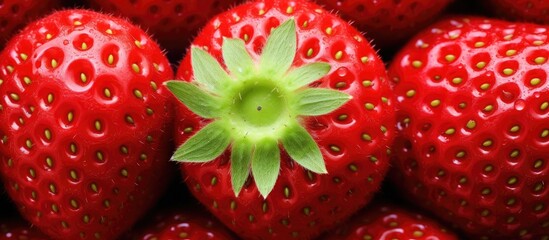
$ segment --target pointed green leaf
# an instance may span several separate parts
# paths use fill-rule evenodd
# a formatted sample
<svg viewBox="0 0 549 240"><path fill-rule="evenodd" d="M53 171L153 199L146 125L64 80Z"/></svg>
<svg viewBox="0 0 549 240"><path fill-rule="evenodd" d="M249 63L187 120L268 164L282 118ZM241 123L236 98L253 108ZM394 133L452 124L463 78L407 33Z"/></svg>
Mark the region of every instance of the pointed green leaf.
<svg viewBox="0 0 549 240"><path fill-rule="evenodd" d="M252 71L254 67L253 61L246 49L244 41L240 39L231 39L225 38L222 47L222 52L225 63L230 72L237 77L241 77L250 71Z"/></svg>
<svg viewBox="0 0 549 240"><path fill-rule="evenodd" d="M288 89L294 90L307 85L325 76L330 71L331 67L328 63L320 62L313 63L307 64L296 69L290 71L286 77L285 80L288 85Z"/></svg>
<svg viewBox="0 0 549 240"><path fill-rule="evenodd" d="M352 98L351 96L345 93L335 90L320 88L309 88L299 92L296 96L296 111L299 115L312 116L317 116L326 114L332 112L340 107Z"/></svg>
<svg viewBox="0 0 549 240"><path fill-rule="evenodd" d="M236 140L233 144L231 155L231 177L233 189L235 196L238 196L249 175L249 171L252 157L253 150L253 146L250 142L245 139Z"/></svg>
<svg viewBox="0 0 549 240"><path fill-rule="evenodd" d="M174 80L165 82L166 87L186 106L194 113L204 118L213 118L221 116L220 104L221 100L207 93L194 84L188 82L182 81L178 81Z"/></svg>
<svg viewBox="0 0 549 240"><path fill-rule="evenodd" d="M199 132L194 135L178 148L172 157L172 161L187 162L207 162L212 160L219 156L223 153L230 143L231 139L229 130L224 125L221 121L215 121L202 128Z"/></svg>
<svg viewBox="0 0 549 240"><path fill-rule="evenodd" d="M288 126L283 135L281 140L286 151L292 159L305 168L314 172L319 173L327 173L325 163L319 148L314 140L308 132L302 127L296 123Z"/></svg>
<svg viewBox="0 0 549 240"><path fill-rule="evenodd" d="M254 154L252 160L252 173L257 187L262 196L266 198L273 188L276 182L279 173L280 165L280 150L276 141L274 140L264 140L257 143L255 149Z"/></svg>
<svg viewBox="0 0 549 240"><path fill-rule="evenodd" d="M296 53L296 47L297 41L296 37L295 22L293 18L285 22L281 25L273 30L272 31L262 52L260 63L260 70L272 76L277 77L281 76L286 73L292 64Z"/></svg>
<svg viewBox="0 0 549 240"><path fill-rule="evenodd" d="M206 87L208 91L214 92L218 92L223 89L226 84L232 80L216 59L208 53L200 48L196 47L192 47L191 51L191 55L192 67L195 79L194 80Z"/></svg>

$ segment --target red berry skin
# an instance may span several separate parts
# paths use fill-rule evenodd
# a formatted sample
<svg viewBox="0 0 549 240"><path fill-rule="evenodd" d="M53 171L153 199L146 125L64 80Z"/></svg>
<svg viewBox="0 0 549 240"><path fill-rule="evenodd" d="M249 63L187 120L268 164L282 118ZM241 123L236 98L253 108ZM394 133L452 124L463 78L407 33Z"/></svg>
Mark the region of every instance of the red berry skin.
<svg viewBox="0 0 549 240"><path fill-rule="evenodd" d="M397 126L398 132L394 147L394 183L399 186L405 196L444 219L455 224L474 237L486 236L490 239L544 239L549 231L549 189L545 186L549 175L548 161L549 157L549 123L546 119L549 115L549 88L547 84L547 60L549 56L548 29L544 26L473 17L454 17L439 22L418 35L398 54L390 67L389 73L395 84L394 91L397 96Z"/></svg>
<svg viewBox="0 0 549 240"><path fill-rule="evenodd" d="M394 135L394 114L393 99L383 62L360 33L346 22L315 4L302 0L283 1L267 0L246 3L219 15L212 19L194 41L193 45L203 47L220 62L223 37L243 39L253 59L257 59L270 30L292 17L297 21L297 53L293 66L300 66L306 63L322 61L332 65L329 74L312 84L317 87L337 89L354 97L339 109L323 116L304 118L305 127L320 147L329 174L318 175L304 169L283 152L281 156L281 170L273 190L265 200L261 197L255 184L250 178L237 198L233 192L230 173L229 152L211 162L202 164L181 164L182 174L193 195L226 225L244 239L308 239L313 238L346 218L369 202L373 195L379 188L388 168L388 150ZM179 103L176 124L176 141L180 144L208 123L192 113L183 105ZM189 54L182 62L178 70L177 78L189 81L194 78Z"/></svg>
<svg viewBox="0 0 549 240"><path fill-rule="evenodd" d="M207 212L200 207L192 209L188 207L183 208L171 209L168 211L163 211L156 214L144 224L139 226L129 239L133 240L176 239L201 240L230 240L235 239L231 232L227 228L208 212Z"/></svg>
<svg viewBox="0 0 549 240"><path fill-rule="evenodd" d="M508 0L489 0L485 2L485 7L498 16L505 18L509 20L518 21L524 21L533 22L541 24L549 24L549 18L548 14L549 8L549 2L545 1L540 1L514 0L516 1Z"/></svg>
<svg viewBox="0 0 549 240"><path fill-rule="evenodd" d="M168 61L159 48L142 30L121 19L85 10L67 10L57 12L26 27L20 34L10 41L0 56L0 146L0 170L6 190L24 217L52 238L61 239L113 239L132 225L157 199L164 191L173 173L169 158L172 150L168 134L172 117L171 100L162 83L174 76Z"/></svg>
<svg viewBox="0 0 549 240"><path fill-rule="evenodd" d="M243 0L177 0L167 1L145 0L138 1L126 0L113 1L109 0L87 0L94 9L126 17L136 24L140 26L157 39L161 46L172 52L176 52L179 61L180 56L197 33L206 23L213 16L241 2Z"/></svg>
<svg viewBox="0 0 549 240"><path fill-rule="evenodd" d="M399 206L392 204L380 202L369 206L358 213L355 216L344 223L323 238L325 240L383 240L402 239L425 240L459 240L458 236L451 232L441 225L435 220L425 216L423 214L414 212Z"/></svg>
<svg viewBox="0 0 549 240"><path fill-rule="evenodd" d="M315 0L320 4L325 5L327 9L331 9L335 10L345 19L349 21L361 31L365 32L366 37L373 40L374 45L383 48L397 47L408 40L415 34L433 22L445 9L453 0L402 0L398 1L390 0Z"/></svg>
<svg viewBox="0 0 549 240"><path fill-rule="evenodd" d="M25 24L48 13L61 4L59 0L4 0L0 4L0 49L4 48L4 44L18 31L23 28Z"/></svg>
<svg viewBox="0 0 549 240"><path fill-rule="evenodd" d="M14 217L16 218L6 218L0 219L0 240L47 240L51 238L49 238L34 227L30 226L28 223L21 219Z"/></svg>

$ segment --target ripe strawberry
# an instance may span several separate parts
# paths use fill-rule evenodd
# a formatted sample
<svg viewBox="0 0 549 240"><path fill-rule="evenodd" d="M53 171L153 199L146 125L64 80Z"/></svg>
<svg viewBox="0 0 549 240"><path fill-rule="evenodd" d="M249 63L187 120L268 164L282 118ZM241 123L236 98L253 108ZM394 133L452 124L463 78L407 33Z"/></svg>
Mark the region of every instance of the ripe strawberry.
<svg viewBox="0 0 549 240"><path fill-rule="evenodd" d="M206 240L229 240L234 238L229 230L214 217L200 207L192 209L188 207L177 209L169 209L169 211L163 211L154 215L151 219L147 219L145 223L136 228L137 231L132 233L128 239L135 240L173 239Z"/></svg>
<svg viewBox="0 0 549 240"><path fill-rule="evenodd" d="M50 239L34 227L30 226L28 223L21 219L17 218L4 218L0 220L0 240L45 240Z"/></svg>
<svg viewBox="0 0 549 240"><path fill-rule="evenodd" d="M168 123L171 119L168 102L169 96L161 83L173 77L168 61L157 46L143 31L123 20L94 12L79 10L69 10L57 12L28 26L8 44L0 56L0 135L0 171L7 191L25 218L52 237L60 239L92 239L99 238L112 239L132 225L160 195L168 182L170 176Z"/></svg>
<svg viewBox="0 0 549 240"><path fill-rule="evenodd" d="M168 1L146 0L137 1L133 0L121 0L117 1L105 0L87 0L93 8L105 12L114 13L128 18L145 29L157 39L162 46L173 52L177 53L178 60L181 58L180 54L187 48L190 41L196 34L199 29L203 27L210 18L217 14L242 1L243 0L176 0Z"/></svg>
<svg viewBox="0 0 549 240"><path fill-rule="evenodd" d="M28 22L36 18L41 17L60 5L60 0L42 0L38 1L34 0L4 0L0 2L0 50L2 48L8 39Z"/></svg>
<svg viewBox="0 0 549 240"><path fill-rule="evenodd" d="M316 0L318 3L323 4L329 9L333 9L339 12L344 19L350 20L358 29L365 32L367 37L373 40L374 44L383 48L397 47L436 19L453 0L398 0L400 1L391 0Z"/></svg>
<svg viewBox="0 0 549 240"><path fill-rule="evenodd" d="M458 236L442 226L436 221L419 213L413 212L397 205L385 203L376 203L362 210L353 217L339 227L323 238L325 240L372 240L413 239L415 240L426 239L458 240Z"/></svg>
<svg viewBox="0 0 549 240"><path fill-rule="evenodd" d="M443 20L415 37L396 57L390 68L390 76L395 82L394 88L398 102L397 119L399 132L394 148L395 154L394 165L397 172L394 182L404 191L407 197L475 236L490 236L494 239L545 239L549 229L549 189L546 185L549 178L548 160L549 156L549 123L546 119L549 115L549 88L547 82L547 60L549 56L549 29L539 25L515 23L479 18L456 18Z"/></svg>
<svg viewBox="0 0 549 240"><path fill-rule="evenodd" d="M489 0L485 2L486 8L490 10L498 16L506 18L510 20L519 20L539 23L544 24L549 24L549 1L513 0Z"/></svg>
<svg viewBox="0 0 549 240"><path fill-rule="evenodd" d="M362 35L343 20L312 3L304 0L279 1L265 0L247 3L215 17L195 39L191 52L182 62L178 71L178 78L186 81L168 81L168 86L185 105L179 105L176 135L178 143L184 143L172 158L186 163L181 165L184 177L193 194L223 222L244 238L264 239L311 238L344 219L367 203L378 189L388 167L388 147L393 138L394 122L393 99L382 62Z"/></svg>

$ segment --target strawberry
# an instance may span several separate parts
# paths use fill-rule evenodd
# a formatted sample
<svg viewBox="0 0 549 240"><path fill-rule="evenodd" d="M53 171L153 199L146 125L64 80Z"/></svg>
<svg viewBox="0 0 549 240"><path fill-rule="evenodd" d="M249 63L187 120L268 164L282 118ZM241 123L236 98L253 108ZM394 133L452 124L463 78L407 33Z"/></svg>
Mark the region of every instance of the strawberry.
<svg viewBox="0 0 549 240"><path fill-rule="evenodd" d="M436 221L419 213L413 212L400 206L388 203L380 202L369 206L358 213L322 239L327 240L367 240L414 239L414 240L429 239L458 240L457 235L448 230Z"/></svg>
<svg viewBox="0 0 549 240"><path fill-rule="evenodd" d="M23 216L51 237L59 239L112 239L131 226L158 198L167 184L171 174L169 134L172 115L168 93L161 83L174 76L169 63L157 45L140 29L121 19L85 10L68 10L55 13L28 26L10 42L0 55L0 163L0 171L7 191Z"/></svg>
<svg viewBox="0 0 549 240"><path fill-rule="evenodd" d="M365 32L367 37L372 39L374 44L383 48L393 48L397 47L422 29L430 24L442 13L452 0L384 0L316 0L319 4L324 4L326 8L336 10L345 19L349 20L360 30Z"/></svg>
<svg viewBox="0 0 549 240"><path fill-rule="evenodd" d="M197 32L208 20L216 14L227 9L233 5L243 0L176 0L168 1L146 0L134 1L136 0L121 0L117 1L105 0L87 0L94 9L117 14L128 18L145 29L155 37L160 42L161 46L166 48L170 51L171 55L176 55L178 60L182 57L179 55L183 52Z"/></svg>
<svg viewBox="0 0 549 240"><path fill-rule="evenodd" d="M548 14L549 10L549 1L513 0L489 0L485 2L485 7L490 10L499 17L503 17L510 20L517 20L533 22L544 24L549 24L549 18Z"/></svg>
<svg viewBox="0 0 549 240"><path fill-rule="evenodd" d="M60 0L42 0L38 1L34 0L4 0L0 2L0 50L9 38L31 20L41 17L60 5Z"/></svg>
<svg viewBox="0 0 549 240"><path fill-rule="evenodd" d="M49 238L40 232L34 227L30 226L28 223L21 219L17 218L12 218L8 219L4 218L0 220L0 240L48 240Z"/></svg>
<svg viewBox="0 0 549 240"><path fill-rule="evenodd" d="M243 238L262 239L313 238L367 204L380 185L388 169L388 149L394 134L394 117L393 98L382 61L360 33L343 20L312 3L304 0L279 1L265 0L246 3L213 18L193 42L190 52L181 63L177 75L182 81L168 81L167 86L185 104L179 104L177 113L176 140L181 145L171 159L182 162L181 167L184 178L192 193L218 218Z"/></svg>
<svg viewBox="0 0 549 240"><path fill-rule="evenodd" d="M136 232L135 230L128 239L135 240L173 239L206 240L226 240L235 239L230 231L214 217L200 207L197 208L193 206L193 210L189 207L170 209L167 211L163 210L152 217L146 219L147 221L138 227Z"/></svg>
<svg viewBox="0 0 549 240"><path fill-rule="evenodd" d="M547 82L547 60L549 56L549 29L539 25L514 23L477 17L455 17L441 21L418 35L399 52L390 67L389 75L395 82L394 91L397 96L397 126L398 132L394 148L395 183L408 198L458 226L472 236L494 239L547 239L549 231L549 189L546 185L549 178L548 160L549 156L549 123L546 119L549 114L549 88Z"/></svg>

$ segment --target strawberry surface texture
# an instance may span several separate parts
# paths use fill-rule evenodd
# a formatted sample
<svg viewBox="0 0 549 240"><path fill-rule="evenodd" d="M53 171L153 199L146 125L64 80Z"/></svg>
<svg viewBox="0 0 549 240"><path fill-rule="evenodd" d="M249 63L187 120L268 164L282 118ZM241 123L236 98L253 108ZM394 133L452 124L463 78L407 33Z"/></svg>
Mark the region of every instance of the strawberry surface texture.
<svg viewBox="0 0 549 240"><path fill-rule="evenodd" d="M548 158L549 130L549 106L547 78L547 60L549 56L548 35L546 26L521 23L515 23L479 17L456 17L443 20L419 34L396 56L389 70L397 100L397 126L398 132L394 147L394 169L393 180L406 197L465 231L472 239L547 239L549 232L549 192L546 185L549 178Z"/></svg>
<svg viewBox="0 0 549 240"><path fill-rule="evenodd" d="M183 102L177 106L176 121L176 141L181 145L171 159L182 162L181 167L183 177L194 196L225 224L244 239L311 239L332 227L368 203L378 189L389 167L389 149L395 130L393 99L383 63L364 37L345 21L308 1L279 1L267 0L246 3L217 16L208 23L193 42L191 50L178 68L177 78L184 81L170 81L167 86Z"/></svg>
<svg viewBox="0 0 549 240"><path fill-rule="evenodd" d="M172 114L170 96L162 83L174 75L168 61L159 48L142 30L121 19L87 10L67 10L57 12L28 26L7 44L0 56L0 107L0 171L6 190L21 214L35 226L54 239L114 239L130 227L162 194L173 172L168 159L171 152L170 135Z"/></svg>

